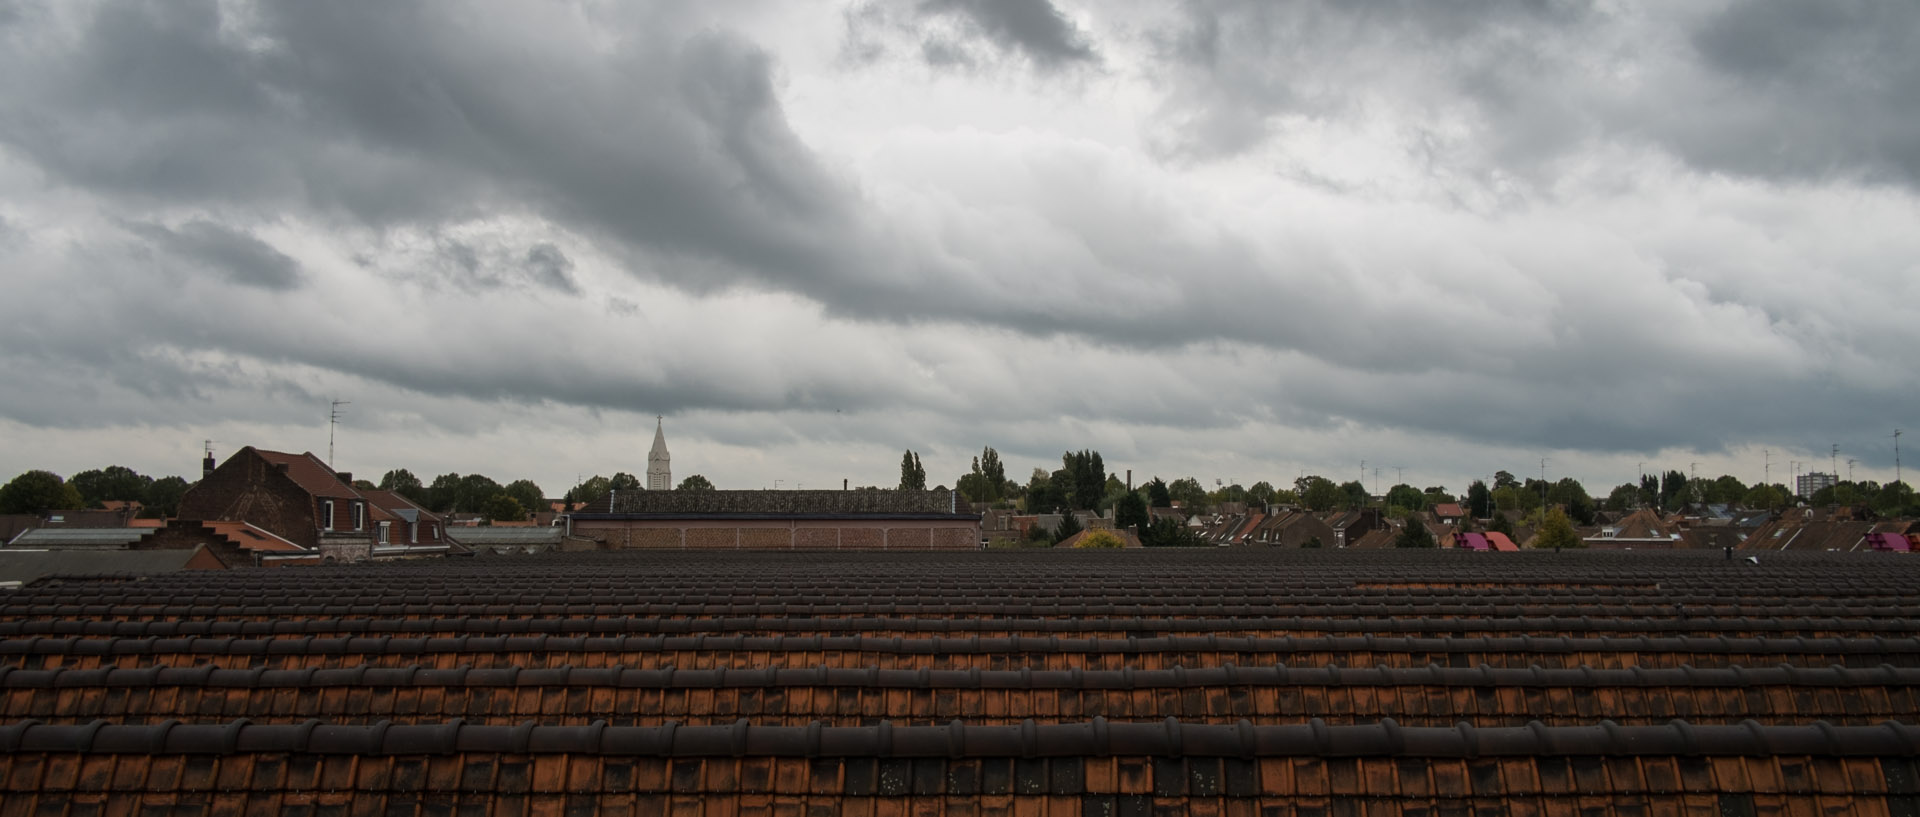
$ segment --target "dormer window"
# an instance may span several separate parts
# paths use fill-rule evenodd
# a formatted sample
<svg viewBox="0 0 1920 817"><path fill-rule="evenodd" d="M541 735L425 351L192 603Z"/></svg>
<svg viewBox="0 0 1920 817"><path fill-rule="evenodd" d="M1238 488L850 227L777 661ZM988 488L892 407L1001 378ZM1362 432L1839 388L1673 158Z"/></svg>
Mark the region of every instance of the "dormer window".
<svg viewBox="0 0 1920 817"><path fill-rule="evenodd" d="M365 520L365 508L363 502L356 501L351 504L351 518L353 530L358 531L364 530Z"/></svg>
<svg viewBox="0 0 1920 817"><path fill-rule="evenodd" d="M322 500L321 507L321 526L323 531L332 531L334 528L334 504L332 500Z"/></svg>

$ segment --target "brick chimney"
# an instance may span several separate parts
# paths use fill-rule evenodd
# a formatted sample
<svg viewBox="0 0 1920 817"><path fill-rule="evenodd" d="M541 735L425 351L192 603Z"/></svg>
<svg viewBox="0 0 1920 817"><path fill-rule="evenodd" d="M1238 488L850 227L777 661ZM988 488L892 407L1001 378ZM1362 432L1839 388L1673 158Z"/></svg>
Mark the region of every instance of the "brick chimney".
<svg viewBox="0 0 1920 817"><path fill-rule="evenodd" d="M216 463L214 458L209 451L203 460L203 479L211 477L216 467Z"/></svg>

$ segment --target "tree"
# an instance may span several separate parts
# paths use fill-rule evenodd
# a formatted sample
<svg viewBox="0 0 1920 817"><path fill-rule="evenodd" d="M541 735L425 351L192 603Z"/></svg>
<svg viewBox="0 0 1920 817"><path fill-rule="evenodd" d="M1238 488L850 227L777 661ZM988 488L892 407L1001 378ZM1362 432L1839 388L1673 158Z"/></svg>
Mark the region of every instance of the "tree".
<svg viewBox="0 0 1920 817"><path fill-rule="evenodd" d="M903 455L899 490L926 490L925 471L917 454L910 450L906 450Z"/></svg>
<svg viewBox="0 0 1920 817"><path fill-rule="evenodd" d="M531 513L548 510L548 504L543 490L535 483L530 480L522 479L508 484L504 487L503 492L519 501L524 509Z"/></svg>
<svg viewBox="0 0 1920 817"><path fill-rule="evenodd" d="M583 481L568 491L563 500L569 504L593 501L606 494L610 487L610 480L603 476L596 475Z"/></svg>
<svg viewBox="0 0 1920 817"><path fill-rule="evenodd" d="M1167 517L1156 517L1139 534L1144 547L1201 547L1207 544L1178 520Z"/></svg>
<svg viewBox="0 0 1920 817"><path fill-rule="evenodd" d="M504 492L505 488L492 479L478 473L461 476L458 488L455 511L460 512L480 512L483 506L493 495Z"/></svg>
<svg viewBox="0 0 1920 817"><path fill-rule="evenodd" d="M1568 476L1551 485L1547 493L1549 502L1565 506L1571 519L1580 525L1593 525L1596 508L1595 504L1580 482Z"/></svg>
<svg viewBox="0 0 1920 817"><path fill-rule="evenodd" d="M1750 489L1739 479L1730 475L1722 475L1705 486L1706 501L1715 504L1731 504L1740 502Z"/></svg>
<svg viewBox="0 0 1920 817"><path fill-rule="evenodd" d="M1007 482L1003 465L996 450L989 446L984 448L981 454L973 458L971 471L956 482L956 489L971 502L981 502L988 503L1000 501L1007 496Z"/></svg>
<svg viewBox="0 0 1920 817"><path fill-rule="evenodd" d="M1270 483L1264 480L1257 482L1246 490L1246 501L1263 505L1273 504L1276 491Z"/></svg>
<svg viewBox="0 0 1920 817"><path fill-rule="evenodd" d="M1518 485L1510 485L1494 489L1492 493L1492 500L1497 510L1519 510L1526 511L1538 508L1541 502L1541 497L1538 491L1529 491Z"/></svg>
<svg viewBox="0 0 1920 817"><path fill-rule="evenodd" d="M1115 526L1122 529L1133 528L1137 530L1144 529L1150 521L1150 513L1145 499L1137 492L1128 492L1115 503Z"/></svg>
<svg viewBox="0 0 1920 817"><path fill-rule="evenodd" d="M678 491L701 492L716 491L715 486L706 478L698 473L684 478L677 487Z"/></svg>
<svg viewBox="0 0 1920 817"><path fill-rule="evenodd" d="M1471 483L1468 492L1468 515L1477 518L1487 518L1492 515L1493 507L1491 492L1484 481L1476 480Z"/></svg>
<svg viewBox="0 0 1920 817"><path fill-rule="evenodd" d="M1078 452L1068 451L1063 454L1062 468L1052 474L1052 480L1064 493L1071 507L1078 509L1095 509L1106 492L1107 476L1100 453L1088 450Z"/></svg>
<svg viewBox="0 0 1920 817"><path fill-rule="evenodd" d="M1400 532L1395 539L1395 546L1399 548L1436 548L1436 540L1421 519L1416 517L1407 519Z"/></svg>
<svg viewBox="0 0 1920 817"><path fill-rule="evenodd" d="M1773 486L1761 484L1751 488L1742 500L1742 504L1748 509L1765 509L1770 510L1783 507L1789 502L1786 493Z"/></svg>
<svg viewBox="0 0 1920 817"><path fill-rule="evenodd" d="M1171 507L1172 496L1166 483L1156 476L1146 486L1150 507L1162 508Z"/></svg>
<svg viewBox="0 0 1920 817"><path fill-rule="evenodd" d="M1490 517L1487 531L1491 533L1500 533L1509 537L1515 536L1515 529L1511 520L1507 515L1496 510Z"/></svg>
<svg viewBox="0 0 1920 817"><path fill-rule="evenodd" d="M1398 507L1415 512L1426 510L1426 494L1405 483L1395 485L1389 489L1384 498L1386 505L1390 508Z"/></svg>
<svg viewBox="0 0 1920 817"><path fill-rule="evenodd" d="M1063 514L1054 532L1052 541L1057 544L1078 533L1083 529L1074 513L1069 511Z"/></svg>
<svg viewBox="0 0 1920 817"><path fill-rule="evenodd" d="M124 466L112 465L105 468L79 472L66 482L80 495L84 507L100 507L105 501L142 501L151 480Z"/></svg>
<svg viewBox="0 0 1920 817"><path fill-rule="evenodd" d="M483 517L490 522L512 522L525 521L528 517L527 511L518 500L503 491L496 493L481 503L480 512Z"/></svg>
<svg viewBox="0 0 1920 817"><path fill-rule="evenodd" d="M381 490L391 491L420 504L426 497L426 488L416 476L406 468L390 470L384 474L378 485Z"/></svg>
<svg viewBox="0 0 1920 817"><path fill-rule="evenodd" d="M1026 490L1026 511L1031 514L1050 513L1067 506L1068 500L1065 491L1055 484L1054 480L1039 469L1036 469Z"/></svg>
<svg viewBox="0 0 1920 817"><path fill-rule="evenodd" d="M1903 481L1887 483L1870 497L1869 501L1875 512L1888 517L1904 515L1914 503L1914 493L1911 487Z"/></svg>
<svg viewBox="0 0 1920 817"><path fill-rule="evenodd" d="M1318 513L1332 510L1346 500L1346 496L1340 487L1327 478L1316 475L1305 478L1298 483L1301 502L1311 511Z"/></svg>
<svg viewBox="0 0 1920 817"><path fill-rule="evenodd" d="M1345 496L1345 506L1354 509L1364 508L1369 504L1370 496L1363 483L1357 480L1342 483L1339 487Z"/></svg>
<svg viewBox="0 0 1920 817"><path fill-rule="evenodd" d="M1182 502L1183 506L1190 510L1197 510L1205 506L1207 498L1206 492L1195 478L1189 477L1182 477L1167 485L1170 500Z"/></svg>
<svg viewBox="0 0 1920 817"><path fill-rule="evenodd" d="M1248 496L1247 489L1237 483L1219 489L1209 495L1210 502L1216 504L1232 502L1237 503L1247 502Z"/></svg>
<svg viewBox="0 0 1920 817"><path fill-rule="evenodd" d="M624 492L643 490L644 486L639 478L627 472L617 472L608 481L607 489Z"/></svg>
<svg viewBox="0 0 1920 817"><path fill-rule="evenodd" d="M1567 515L1556 507L1548 510L1537 532L1536 548L1545 549L1579 548L1585 546L1574 531L1573 524Z"/></svg>
<svg viewBox="0 0 1920 817"><path fill-rule="evenodd" d="M459 495L461 476L457 473L448 473L436 477L426 488L422 502L426 509L435 513L446 513L452 511Z"/></svg>
<svg viewBox="0 0 1920 817"><path fill-rule="evenodd" d="M82 508L84 503L78 491L63 481L58 475L42 470L32 470L21 474L0 488L0 514L37 514L52 510L73 510Z"/></svg>
<svg viewBox="0 0 1920 817"><path fill-rule="evenodd" d="M984 448L982 454L973 458L971 472L959 478L956 484L957 490L971 502L990 503L1000 501L1008 495L1004 467L996 450L989 446Z"/></svg>
<svg viewBox="0 0 1920 817"><path fill-rule="evenodd" d="M1494 489L1497 490L1501 488L1514 487L1519 484L1515 477L1509 472L1504 470L1498 470L1494 476Z"/></svg>
<svg viewBox="0 0 1920 817"><path fill-rule="evenodd" d="M1125 541L1111 531L1103 530L1094 530L1089 532L1073 545L1077 549L1110 549L1125 548Z"/></svg>
<svg viewBox="0 0 1920 817"><path fill-rule="evenodd" d="M189 485L184 478L177 476L166 476L155 480L148 487L146 495L142 501L144 506L142 516L153 518L165 518L177 516L182 499Z"/></svg>
<svg viewBox="0 0 1920 817"><path fill-rule="evenodd" d="M1660 487L1659 505L1663 510L1674 511L1679 510L1685 503L1691 499L1687 494L1688 481L1685 473L1675 470L1669 470L1663 475Z"/></svg>
<svg viewBox="0 0 1920 817"><path fill-rule="evenodd" d="M1635 506L1640 500L1640 488L1632 483L1623 483L1612 490L1603 505L1606 510L1616 512L1624 512Z"/></svg>

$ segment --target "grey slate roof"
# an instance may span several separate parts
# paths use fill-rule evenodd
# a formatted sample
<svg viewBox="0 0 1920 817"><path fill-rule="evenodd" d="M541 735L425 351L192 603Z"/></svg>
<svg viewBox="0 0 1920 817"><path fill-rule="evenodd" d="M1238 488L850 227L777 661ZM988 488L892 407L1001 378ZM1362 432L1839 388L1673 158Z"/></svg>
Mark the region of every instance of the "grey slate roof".
<svg viewBox="0 0 1920 817"><path fill-rule="evenodd" d="M541 545L558 546L565 535L565 528L549 526L515 527L480 526L446 528L446 536L463 545L474 546L511 545L516 546Z"/></svg>
<svg viewBox="0 0 1920 817"><path fill-rule="evenodd" d="M0 583L11 582L30 583L44 577L58 575L113 574L149 575L180 570L198 551L194 549L136 550L83 549L79 550L22 550L0 548Z"/></svg>
<svg viewBox="0 0 1920 817"><path fill-rule="evenodd" d="M25 530L8 543L8 547L29 548L70 548L79 547L120 549L139 541L159 529L153 528L43 528Z"/></svg>

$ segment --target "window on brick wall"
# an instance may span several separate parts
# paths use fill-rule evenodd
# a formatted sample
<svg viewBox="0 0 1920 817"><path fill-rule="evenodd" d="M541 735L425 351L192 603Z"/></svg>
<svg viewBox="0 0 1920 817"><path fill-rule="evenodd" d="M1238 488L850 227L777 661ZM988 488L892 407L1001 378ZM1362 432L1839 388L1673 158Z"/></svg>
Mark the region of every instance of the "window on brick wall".
<svg viewBox="0 0 1920 817"><path fill-rule="evenodd" d="M351 518L353 530L357 531L364 530L365 520L365 512L364 503L356 501L351 504Z"/></svg>
<svg viewBox="0 0 1920 817"><path fill-rule="evenodd" d="M334 504L332 500L323 500L321 504L321 526L323 531L332 531L334 528L333 522L334 508Z"/></svg>

